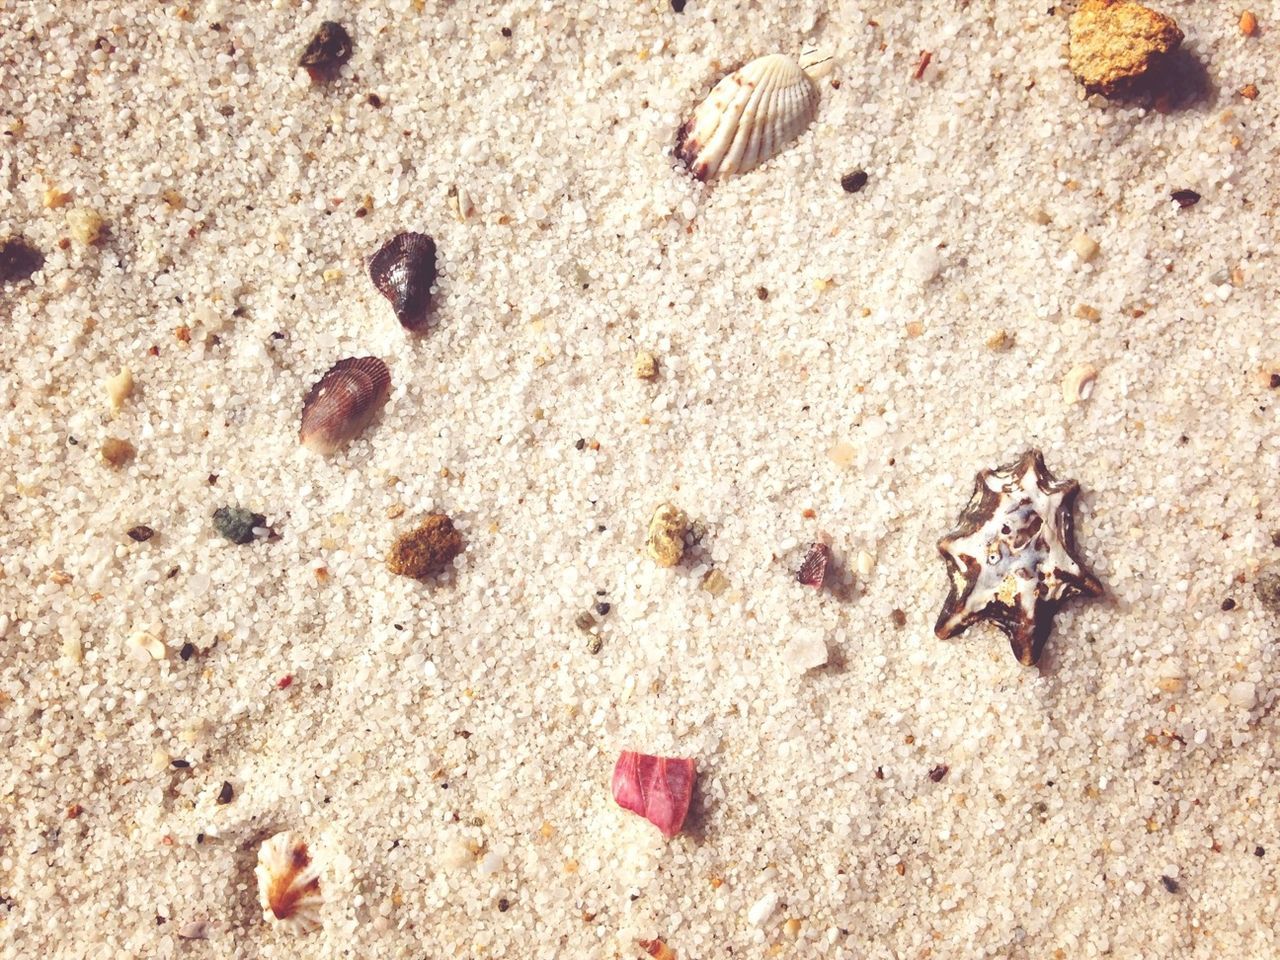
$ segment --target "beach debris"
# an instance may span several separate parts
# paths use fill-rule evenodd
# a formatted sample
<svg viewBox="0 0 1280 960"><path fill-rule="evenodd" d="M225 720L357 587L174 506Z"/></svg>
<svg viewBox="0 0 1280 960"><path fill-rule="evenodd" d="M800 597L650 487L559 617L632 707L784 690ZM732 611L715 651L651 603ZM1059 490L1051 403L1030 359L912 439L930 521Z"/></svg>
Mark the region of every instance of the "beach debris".
<svg viewBox="0 0 1280 960"><path fill-rule="evenodd" d="M762 927L774 913L779 905L780 899L779 895L773 891L768 891L752 904L747 913L747 922L755 927Z"/></svg>
<svg viewBox="0 0 1280 960"><path fill-rule="evenodd" d="M1247 37L1254 37L1258 31L1258 21L1256 15L1250 10L1246 10L1242 12L1239 21L1239 27L1241 34Z"/></svg>
<svg viewBox="0 0 1280 960"><path fill-rule="evenodd" d="M424 325L431 306L431 287L437 278L436 245L429 235L413 232L403 232L392 238L376 252L369 262L369 274L376 288L392 304L395 315L404 328L418 332Z"/></svg>
<svg viewBox="0 0 1280 960"><path fill-rule="evenodd" d="M177 929L177 936L181 939L193 940L202 939L208 939L210 932L210 925L208 921L202 920L185 923Z"/></svg>
<svg viewBox="0 0 1280 960"><path fill-rule="evenodd" d="M125 640L125 646L135 658L143 661L152 660L158 661L164 659L166 652L166 647L160 638L145 630L140 630L133 633Z"/></svg>
<svg viewBox="0 0 1280 960"><path fill-rule="evenodd" d="M868 174L862 170L858 170L842 176L840 183L843 190L848 193L856 193L861 191L866 185L869 179Z"/></svg>
<svg viewBox="0 0 1280 960"><path fill-rule="evenodd" d="M687 0L670 0L672 10L676 13L682 13L686 6Z"/></svg>
<svg viewBox="0 0 1280 960"><path fill-rule="evenodd" d="M473 200L469 192L463 185L455 183L448 190L447 197L450 207L459 222L466 222L474 212L475 208Z"/></svg>
<svg viewBox="0 0 1280 960"><path fill-rule="evenodd" d="M122 408L125 400L132 394L134 387L134 381L131 371L128 367L123 367L115 376L108 378L105 382L105 387L112 412L119 412Z"/></svg>
<svg viewBox="0 0 1280 960"><path fill-rule="evenodd" d="M636 378L643 380L652 380L656 378L658 371L658 366L656 358L652 353L643 350L636 353L633 363L633 371Z"/></svg>
<svg viewBox="0 0 1280 960"><path fill-rule="evenodd" d="M1002 353L1010 351L1016 343L1016 334L1010 332L1004 329L1000 329L987 338L986 343L986 347L996 353Z"/></svg>
<svg viewBox="0 0 1280 960"><path fill-rule="evenodd" d="M619 806L644 817L656 826L669 840L680 832L687 814L696 775L694 759L658 757L624 750L618 758L612 777L612 793Z"/></svg>
<svg viewBox="0 0 1280 960"><path fill-rule="evenodd" d="M1074 235L1069 246L1081 262L1089 262L1096 256L1100 249L1100 245L1085 233L1081 232Z"/></svg>
<svg viewBox="0 0 1280 960"><path fill-rule="evenodd" d="M815 82L831 70L832 57L808 51L799 62L786 54L772 54L754 60L720 80L677 133L676 154L692 176L701 181L744 173L774 157L806 130L816 115L819 93Z"/></svg>
<svg viewBox="0 0 1280 960"><path fill-rule="evenodd" d="M1064 377L1062 383L1063 400L1068 404L1075 404L1088 400L1092 393L1098 372L1097 368L1092 363L1085 363L1071 368Z"/></svg>
<svg viewBox="0 0 1280 960"><path fill-rule="evenodd" d="M1179 892L1180 886L1176 879L1168 875L1162 875L1160 879L1163 886L1169 894L1175 894Z"/></svg>
<svg viewBox="0 0 1280 960"><path fill-rule="evenodd" d="M673 504L668 502L660 505L653 514L649 522L646 540L646 549L650 556L660 567L673 567L679 563L683 555L685 546L684 539L689 529L689 520L686 514Z"/></svg>
<svg viewBox="0 0 1280 960"><path fill-rule="evenodd" d="M97 244L103 237L105 230L105 220L94 208L82 207L73 209L67 213L67 222L70 234L73 240L85 247Z"/></svg>
<svg viewBox="0 0 1280 960"><path fill-rule="evenodd" d="M1251 101L1256 100L1260 93L1259 87L1253 82L1245 84L1239 91L1239 94L1246 99Z"/></svg>
<svg viewBox="0 0 1280 960"><path fill-rule="evenodd" d="M331 21L323 21L300 57L299 65L306 69L313 85L322 83L332 79L343 65L350 59L352 52L352 42L349 33L341 24Z"/></svg>
<svg viewBox="0 0 1280 960"><path fill-rule="evenodd" d="M418 527L401 535L393 543L387 559L387 566L393 574L424 580L443 572L463 549L463 542L450 517L442 513L434 513L427 516Z"/></svg>
<svg viewBox="0 0 1280 960"><path fill-rule="evenodd" d="M923 79L926 71L932 60L932 51L924 50L920 53L917 65L912 76L913 80L919 81Z"/></svg>
<svg viewBox="0 0 1280 960"><path fill-rule="evenodd" d="M103 441L100 452L105 463L115 468L120 468L132 460L136 454L136 449L132 443L122 438L109 437Z"/></svg>
<svg viewBox="0 0 1280 960"><path fill-rule="evenodd" d="M713 596L717 597L724 593L730 585L730 582L725 574L719 568L713 568L707 572L702 581L701 586L702 589Z"/></svg>
<svg viewBox="0 0 1280 960"><path fill-rule="evenodd" d="M945 764L938 764L929 770L928 777L932 782L937 783L942 781L947 775L949 771L949 766Z"/></svg>
<svg viewBox="0 0 1280 960"><path fill-rule="evenodd" d="M231 802L234 797L234 789L232 784L228 781L223 781L220 788L215 801L219 805L225 805Z"/></svg>
<svg viewBox="0 0 1280 960"><path fill-rule="evenodd" d="M677 960L677 953L672 949L661 939L656 938L649 940L639 940L638 944L644 951L657 960Z"/></svg>
<svg viewBox="0 0 1280 960"><path fill-rule="evenodd" d="M316 930L321 926L320 909L323 903L318 869L309 853L307 844L288 830L271 836L260 846L255 872L264 919L297 934L303 934Z"/></svg>
<svg viewBox="0 0 1280 960"><path fill-rule="evenodd" d="M575 626L579 629L588 632L592 631L597 624L597 622L591 612L587 611L580 611L574 618Z"/></svg>
<svg viewBox="0 0 1280 960"><path fill-rule="evenodd" d="M1192 206L1200 201L1201 195L1196 191L1189 189L1181 189L1171 192L1171 199L1177 204L1179 208L1184 209Z"/></svg>
<svg viewBox="0 0 1280 960"><path fill-rule="evenodd" d="M0 283L14 283L27 279L42 268L45 260L44 255L21 236L11 236L0 241Z"/></svg>
<svg viewBox="0 0 1280 960"><path fill-rule="evenodd" d="M810 547L797 573L796 578L799 583L812 587L816 590L822 590L831 556L830 546L821 542L814 542Z"/></svg>
<svg viewBox="0 0 1280 960"><path fill-rule="evenodd" d="M1258 572L1254 584L1254 592L1265 609L1271 613L1280 616L1280 565L1273 565Z"/></svg>
<svg viewBox="0 0 1280 960"><path fill-rule="evenodd" d="M154 534L154 530L148 526L144 525L137 525L127 530L127 536L135 542L145 542L152 538Z"/></svg>
<svg viewBox="0 0 1280 960"><path fill-rule="evenodd" d="M213 513L213 524L218 533L232 542L241 545L249 543L255 539L254 528L264 528L266 524L266 516L233 506L222 506Z"/></svg>
<svg viewBox="0 0 1280 960"><path fill-rule="evenodd" d="M1168 58L1180 45L1184 36L1174 20L1131 0L1085 0L1069 19L1069 64L1072 73L1088 92L1108 96L1123 96L1136 92L1142 81L1149 79L1163 67Z"/></svg>
<svg viewBox="0 0 1280 960"><path fill-rule="evenodd" d="M830 657L823 632L819 629L799 628L790 638L784 646L782 652L783 661L797 674L802 674L825 665Z"/></svg>
<svg viewBox="0 0 1280 960"><path fill-rule="evenodd" d="M303 446L322 455L332 454L364 431L386 402L391 388L391 379L386 363L375 357L344 358L330 368L312 387L303 401L299 439Z"/></svg>
<svg viewBox="0 0 1280 960"><path fill-rule="evenodd" d="M591 633L587 641L586 648L588 653L592 655L597 655L603 649L603 638L597 633Z"/></svg>
<svg viewBox="0 0 1280 960"><path fill-rule="evenodd" d="M1079 596L1098 597L1104 592L1101 584L1078 557L1074 540L1073 506L1080 487L1074 480L1058 481L1047 471L1040 450L1029 450L1013 463L977 473L973 495L960 517L958 528L938 541L938 549L947 566L951 585L934 630L939 639L950 639L980 620L988 620L1008 635L1015 656L1024 666L1036 664L1052 627L1054 617L1064 602Z"/></svg>

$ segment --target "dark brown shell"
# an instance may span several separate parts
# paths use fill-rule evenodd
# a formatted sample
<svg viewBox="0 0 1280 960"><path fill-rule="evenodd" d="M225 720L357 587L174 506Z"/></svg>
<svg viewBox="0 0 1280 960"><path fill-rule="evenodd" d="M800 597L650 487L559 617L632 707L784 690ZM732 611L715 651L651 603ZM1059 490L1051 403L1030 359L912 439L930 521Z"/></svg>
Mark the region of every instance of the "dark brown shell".
<svg viewBox="0 0 1280 960"><path fill-rule="evenodd" d="M336 74L340 67L350 59L352 52L352 42L349 33L341 24L331 21L324 21L300 57L299 65L306 68L313 84L329 80Z"/></svg>
<svg viewBox="0 0 1280 960"><path fill-rule="evenodd" d="M797 574L797 582L820 590L824 583L828 566L831 556L831 550L827 544L820 542L814 542L807 553Z"/></svg>
<svg viewBox="0 0 1280 960"><path fill-rule="evenodd" d="M436 246L432 238L426 234L407 232L397 235L381 247L370 260L369 269L370 277L377 288L391 303L398 319L406 329L417 331L424 327L431 305L431 288L437 277Z"/></svg>
<svg viewBox="0 0 1280 960"><path fill-rule="evenodd" d="M341 359L313 386L304 399L301 418L300 441L307 448L324 455L331 454L360 434L370 423L388 399L391 385L389 370L380 359L373 357Z"/></svg>

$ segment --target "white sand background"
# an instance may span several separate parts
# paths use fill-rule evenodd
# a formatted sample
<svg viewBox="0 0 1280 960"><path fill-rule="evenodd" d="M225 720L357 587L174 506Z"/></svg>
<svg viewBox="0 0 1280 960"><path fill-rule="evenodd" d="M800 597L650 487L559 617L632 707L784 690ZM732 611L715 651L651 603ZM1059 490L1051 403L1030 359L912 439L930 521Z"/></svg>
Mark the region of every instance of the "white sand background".
<svg viewBox="0 0 1280 960"><path fill-rule="evenodd" d="M33 281L0 288L0 956L17 958L642 957L636 940L662 937L681 957L1274 957L1278 950L1277 624L1251 590L1258 568L1278 559L1275 267L1280 2L1256 0L1261 36L1241 37L1232 4L1164 0L1213 86L1200 103L1166 114L1085 99L1065 68L1066 11L1040 2L691 3L679 16L663 1L357 4L0 0L0 237L20 232L49 257ZM974 473L1036 445L1056 475L1080 480L1079 545L1110 595L1060 614L1040 671L1021 667L989 625L944 644L931 631L947 585L935 544L967 502ZM726 68L812 39L836 49L842 62L811 130L767 167L706 189L672 166L674 129ZM380 423L328 461L297 446L300 398L333 361L371 353L387 360L395 387ZM258 842L280 828L307 837L324 870L324 928L301 940L262 921L252 874ZM689 833L670 842L611 801L608 776L620 748L697 758L700 792ZM404 228L430 232L440 245L439 307L429 336L406 337L362 266L380 243ZM382 562L391 539L435 508L456 518L468 548L438 586L390 576ZM670 498L706 526L683 567L659 570L640 551L648 513ZM313 89L296 59L323 18L348 24L356 52L335 83ZM853 587L817 595L792 579L804 545L825 530ZM280 538L237 547L215 535L210 514L229 503L264 512ZM818 630L835 663L798 677L781 655L787 641ZM98 246L59 245L75 209L96 208L110 228ZM1084 361L1101 370L1089 402L1065 405L1060 378ZM599 599L610 603L596 655L573 619ZM116 472L97 456L105 437L129 438L138 457ZM114 416L102 384L124 366L138 388ZM164 640L164 659L140 661L125 642L143 628ZM456 183L475 199L474 217L455 220L446 196ZM659 356L657 381L633 378L637 349ZM1101 245L1088 265L1069 252L1081 230ZM714 565L731 585L716 597L700 586ZM864 192L844 194L839 177L864 167ZM1168 196L1183 187L1204 197L1183 211ZM202 920L209 940L179 940L179 929ZM47 187L70 192L67 207L44 207ZM141 522L157 531L145 544L124 535Z"/></svg>

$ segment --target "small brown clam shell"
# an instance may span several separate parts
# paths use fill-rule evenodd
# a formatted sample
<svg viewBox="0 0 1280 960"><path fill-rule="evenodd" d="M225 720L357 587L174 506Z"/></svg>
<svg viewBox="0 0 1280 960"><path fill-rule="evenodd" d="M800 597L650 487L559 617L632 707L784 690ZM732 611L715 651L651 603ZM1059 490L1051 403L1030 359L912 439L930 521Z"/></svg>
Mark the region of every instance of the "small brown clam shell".
<svg viewBox="0 0 1280 960"><path fill-rule="evenodd" d="M413 232L405 232L397 235L381 247L370 260L369 269L370 277L377 288L392 304L394 311L402 326L412 331L418 331L424 326L431 306L431 287L437 278L436 245L429 235Z"/></svg>
<svg viewBox="0 0 1280 960"><path fill-rule="evenodd" d="M304 399L301 419L300 440L305 447L323 455L332 454L366 429L388 398L391 385L389 370L381 360L375 357L341 359L313 386Z"/></svg>

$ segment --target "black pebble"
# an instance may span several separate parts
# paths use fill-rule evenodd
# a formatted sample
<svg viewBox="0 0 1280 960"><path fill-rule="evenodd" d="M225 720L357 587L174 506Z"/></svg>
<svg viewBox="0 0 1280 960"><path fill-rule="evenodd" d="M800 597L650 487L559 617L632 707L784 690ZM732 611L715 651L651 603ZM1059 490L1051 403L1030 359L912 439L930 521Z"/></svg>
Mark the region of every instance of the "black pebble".
<svg viewBox="0 0 1280 960"><path fill-rule="evenodd" d="M585 439L579 438L575 443L575 449L580 450L584 450L586 443Z"/></svg>
<svg viewBox="0 0 1280 960"><path fill-rule="evenodd" d="M179 656L184 661L189 661L196 651L194 645L190 642L185 642L180 649Z"/></svg>
<svg viewBox="0 0 1280 960"><path fill-rule="evenodd" d="M1254 855L1260 858L1265 855L1265 848L1261 846L1256 846L1254 850Z"/></svg>
<svg viewBox="0 0 1280 960"><path fill-rule="evenodd" d="M331 79L337 73L338 69L350 59L352 52L352 41L349 33L342 25L332 21L325 21L309 43L299 61L299 65L306 68L313 83L319 83Z"/></svg>
<svg viewBox="0 0 1280 960"><path fill-rule="evenodd" d="M190 762L184 759L175 759L171 761L173 768L182 769L186 769L190 767Z"/></svg>
<svg viewBox="0 0 1280 960"><path fill-rule="evenodd" d="M867 183L869 178L865 171L860 170L844 175L841 179L840 183L843 190L848 193L855 193L861 191Z"/></svg>
<svg viewBox="0 0 1280 960"><path fill-rule="evenodd" d="M1176 880L1166 875L1161 875L1161 881L1164 887L1169 893L1174 894L1179 893L1180 887Z"/></svg>
<svg viewBox="0 0 1280 960"><path fill-rule="evenodd" d="M510 907L510 901L506 898L501 898L498 902L498 910L505 913Z"/></svg>
<svg viewBox="0 0 1280 960"><path fill-rule="evenodd" d="M150 539L154 533L153 529L145 525L138 525L127 531L127 535L136 542L144 542Z"/></svg>
<svg viewBox="0 0 1280 960"><path fill-rule="evenodd" d="M1201 195L1193 190L1185 189L1175 191L1171 194L1171 198L1177 203L1180 208L1187 208L1194 205L1201 199Z"/></svg>
<svg viewBox="0 0 1280 960"><path fill-rule="evenodd" d="M222 784L216 800L217 804L227 804L234 798L234 789L232 785L229 781L224 781Z"/></svg>
<svg viewBox="0 0 1280 960"><path fill-rule="evenodd" d="M687 0L671 0L671 7L675 13L682 13L685 8Z"/></svg>
<svg viewBox="0 0 1280 960"><path fill-rule="evenodd" d="M611 604L604 602L597 602L595 605L595 609L598 614L602 616L606 615L610 612Z"/></svg>

